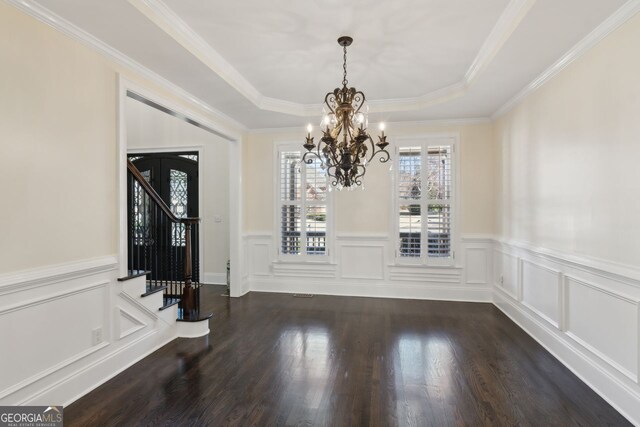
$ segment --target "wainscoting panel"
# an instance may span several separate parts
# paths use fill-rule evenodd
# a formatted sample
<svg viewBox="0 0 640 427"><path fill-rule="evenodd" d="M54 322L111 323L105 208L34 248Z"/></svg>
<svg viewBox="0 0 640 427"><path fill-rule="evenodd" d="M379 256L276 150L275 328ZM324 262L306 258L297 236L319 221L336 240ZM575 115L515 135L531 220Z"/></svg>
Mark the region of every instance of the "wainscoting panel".
<svg viewBox="0 0 640 427"><path fill-rule="evenodd" d="M249 261L245 287L253 291L342 295L377 297L431 299L491 302L492 265L492 241L484 237L474 237L464 238L460 246L462 255L453 266L433 266L397 264L389 244L390 238L386 235L336 235L334 252L322 262L287 260L279 260L273 246L273 237L266 232L244 235Z"/></svg>
<svg viewBox="0 0 640 427"><path fill-rule="evenodd" d="M380 280L384 280L385 246L378 244L372 244L340 243L339 248L339 258L342 260L340 277L344 279L359 279Z"/></svg>
<svg viewBox="0 0 640 427"><path fill-rule="evenodd" d="M488 251L484 248L467 248L465 253L466 267L466 284L481 284L485 285L489 283L488 280L489 273L488 268L488 259L490 255L490 251Z"/></svg>
<svg viewBox="0 0 640 427"><path fill-rule="evenodd" d="M554 326L559 327L561 314L560 300L561 292L561 273L544 266L528 260L523 260L521 265L522 289L522 301L524 305L535 312L542 318L549 322Z"/></svg>
<svg viewBox="0 0 640 427"><path fill-rule="evenodd" d="M270 238L268 239L261 239L249 247L250 261L250 268L251 274L258 276L271 276L271 263L270 256L272 251L271 249Z"/></svg>
<svg viewBox="0 0 640 427"><path fill-rule="evenodd" d="M575 256L532 247L520 242L496 241L494 255L495 276L494 295L494 304L539 342L585 382L633 423L640 426L640 386L639 382L640 346L640 271L599 260L582 259ZM518 289L521 289L522 301L517 300ZM517 278L515 287L511 282L513 276Z"/></svg>
<svg viewBox="0 0 640 427"><path fill-rule="evenodd" d="M629 297L617 294L608 289L568 276L565 279L567 309L566 326L568 335L592 352L633 380L638 381L638 347L639 343L638 330L634 325L638 325L638 301Z"/></svg>
<svg viewBox="0 0 640 427"><path fill-rule="evenodd" d="M521 300L522 296L520 282L519 265L520 263L518 258L512 255L495 249L494 254L494 267L496 286L498 287L508 295L515 300Z"/></svg>
<svg viewBox="0 0 640 427"><path fill-rule="evenodd" d="M6 367L16 367L16 369L5 369L0 377L0 398L49 375L51 369L67 366L97 349L103 344L103 339L92 343L92 332L95 330L106 331L104 304L107 295L106 288L109 281L90 284L61 293L45 295L38 299L27 301L19 305L0 309L0 342L12 344L2 346L6 348L2 353L2 364Z"/></svg>
<svg viewBox="0 0 640 427"><path fill-rule="evenodd" d="M161 320L155 308L153 316L146 312L141 302L132 303L128 300L141 299L139 294L131 296L124 293L122 282L117 281L118 264L116 257L100 258L12 273L0 276L0 351L0 360L4 368L0 377L0 405L67 405L177 336L174 316L171 323Z"/></svg>

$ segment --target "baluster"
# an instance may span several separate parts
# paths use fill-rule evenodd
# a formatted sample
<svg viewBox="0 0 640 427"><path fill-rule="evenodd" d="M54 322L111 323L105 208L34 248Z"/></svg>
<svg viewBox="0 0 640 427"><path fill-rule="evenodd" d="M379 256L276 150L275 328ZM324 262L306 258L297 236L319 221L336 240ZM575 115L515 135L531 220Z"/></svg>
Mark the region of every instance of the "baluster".
<svg viewBox="0 0 640 427"><path fill-rule="evenodd" d="M128 206L128 225L127 229L128 237L128 252L127 256L128 260L128 265L129 275L133 270L134 266L133 255L133 242L134 230L133 232L134 222L133 218L134 216L133 208L134 190L134 180L130 172L128 174L128 189L129 187L127 204Z"/></svg>
<svg viewBox="0 0 640 427"><path fill-rule="evenodd" d="M153 272L151 276L154 288L158 286L158 254L157 227L158 209L158 205L154 203L153 205L152 226L151 228L152 232L152 270Z"/></svg>
<svg viewBox="0 0 640 427"><path fill-rule="evenodd" d="M164 219L165 219L164 213L160 210L159 217L159 251L161 251L162 255L166 255L165 246L165 239L164 235L166 231L165 228L165 223ZM160 259L159 264L159 270L160 284L162 287L164 281L166 286L165 259ZM165 294L169 292L166 289Z"/></svg>

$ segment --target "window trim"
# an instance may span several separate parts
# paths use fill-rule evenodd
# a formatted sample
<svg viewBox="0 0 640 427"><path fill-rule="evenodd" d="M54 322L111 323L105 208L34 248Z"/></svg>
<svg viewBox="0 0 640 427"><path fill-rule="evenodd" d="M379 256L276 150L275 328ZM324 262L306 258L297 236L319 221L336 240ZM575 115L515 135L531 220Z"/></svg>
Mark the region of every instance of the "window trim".
<svg viewBox="0 0 640 427"><path fill-rule="evenodd" d="M430 133L397 138L392 142L394 155L393 162L394 171L391 177L391 191L392 203L390 203L390 229L393 233L390 248L390 259L394 260L394 265L434 267L455 267L460 265L459 247L460 239L460 228L459 224L460 212L460 181L460 154L459 143L460 137L459 133L454 132L450 133ZM399 225L398 216L400 201L398 185L399 179L399 147L414 146L421 146L421 154L429 145L451 145L452 149L452 190L453 196L450 200L451 212L451 245L452 257L444 258L427 257L427 251L421 251L420 257L401 257L399 253ZM421 248L426 248L424 237L425 233L421 231ZM419 202L425 207L429 204L425 198ZM421 176L425 175L421 171Z"/></svg>
<svg viewBox="0 0 640 427"><path fill-rule="evenodd" d="M280 160L281 152L286 151L299 151L303 156L305 152L301 142L281 141L275 141L273 144L274 148L273 155L273 165L274 169L273 178L274 191L273 192L274 209L273 236L273 245L274 251L273 258L280 263L302 263L325 264L334 264L334 259L335 235L334 228L335 220L334 197L335 191L327 191L326 204L327 208L325 245L326 251L324 255L310 255L305 252L296 255L292 254L281 254L281 239L280 218L282 202L281 197L280 172ZM306 203L300 199L301 213L301 221L304 214L303 204L306 208ZM328 188L332 188L328 178L327 182ZM306 174L305 174L302 182L306 182Z"/></svg>

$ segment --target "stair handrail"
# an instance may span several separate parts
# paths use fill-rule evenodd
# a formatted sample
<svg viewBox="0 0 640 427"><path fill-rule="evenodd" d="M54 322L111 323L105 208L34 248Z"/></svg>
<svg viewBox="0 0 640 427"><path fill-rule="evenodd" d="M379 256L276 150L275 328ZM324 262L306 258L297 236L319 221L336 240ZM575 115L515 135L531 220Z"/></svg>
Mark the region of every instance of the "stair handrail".
<svg viewBox="0 0 640 427"><path fill-rule="evenodd" d="M127 160L127 167L128 169L136 180L143 188L146 192L170 219L173 223L192 224L200 221L200 217L191 217L179 218L174 214L165 202L151 185L144 177L134 164L129 160Z"/></svg>

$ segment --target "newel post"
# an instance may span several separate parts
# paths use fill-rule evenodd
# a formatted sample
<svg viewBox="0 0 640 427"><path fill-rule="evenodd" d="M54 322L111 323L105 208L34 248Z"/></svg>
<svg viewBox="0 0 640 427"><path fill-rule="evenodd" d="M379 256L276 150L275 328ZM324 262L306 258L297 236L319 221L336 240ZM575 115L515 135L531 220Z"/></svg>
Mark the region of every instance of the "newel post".
<svg viewBox="0 0 640 427"><path fill-rule="evenodd" d="M192 268L191 237L191 222L185 220L185 254L184 277L184 286L182 298L183 312L183 317L189 318L195 309L195 298L194 289L192 286Z"/></svg>

